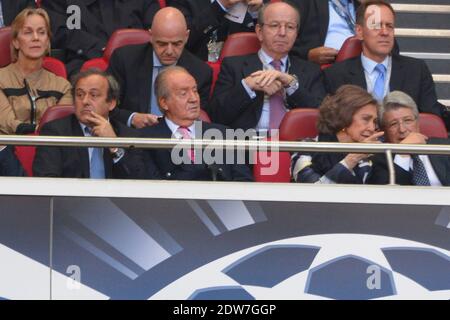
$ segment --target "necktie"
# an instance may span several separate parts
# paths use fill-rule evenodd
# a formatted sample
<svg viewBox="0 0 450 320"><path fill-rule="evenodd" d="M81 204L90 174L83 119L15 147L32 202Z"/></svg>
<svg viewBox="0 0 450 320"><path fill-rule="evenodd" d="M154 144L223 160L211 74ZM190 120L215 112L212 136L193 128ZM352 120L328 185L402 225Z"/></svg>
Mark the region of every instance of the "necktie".
<svg viewBox="0 0 450 320"><path fill-rule="evenodd" d="M417 154L412 156L413 162L413 166L412 181L414 185L423 186L429 186L431 185L423 163Z"/></svg>
<svg viewBox="0 0 450 320"><path fill-rule="evenodd" d="M190 132L188 128L180 126L177 130L182 136L182 139L191 139ZM195 156L194 149L190 149L188 154L191 161L194 162L195 162Z"/></svg>
<svg viewBox="0 0 450 320"><path fill-rule="evenodd" d="M2 6L3 6L2 2L0 0L0 27L4 27L5 26L4 23L3 10Z"/></svg>
<svg viewBox="0 0 450 320"><path fill-rule="evenodd" d="M159 108L156 97L156 94L154 90L154 85L156 78L161 70L162 70L162 66L154 66L153 69L152 77L152 81L151 100L149 113L159 116L163 115L162 114Z"/></svg>
<svg viewBox="0 0 450 320"><path fill-rule="evenodd" d="M103 149L101 148L89 148L93 150L92 151L89 163L90 165L90 178L93 179L104 179L105 177L105 171L103 157ZM85 132L91 136L91 132L90 128L86 127Z"/></svg>
<svg viewBox="0 0 450 320"><path fill-rule="evenodd" d="M270 110L269 121L269 125L270 129L278 129L281 122L286 112L284 105L284 93L282 89L280 91L270 96L269 100ZM281 60L273 60L271 63L275 70L281 71Z"/></svg>
<svg viewBox="0 0 450 320"><path fill-rule="evenodd" d="M375 68L378 72L378 76L375 83L373 90L373 95L378 101L382 101L384 97L385 79L386 67L382 64L378 64Z"/></svg>
<svg viewBox="0 0 450 320"><path fill-rule="evenodd" d="M331 3L334 9L339 16L347 23L348 27L351 32L355 33L355 20L351 12L350 11L350 4L351 0L330 0Z"/></svg>

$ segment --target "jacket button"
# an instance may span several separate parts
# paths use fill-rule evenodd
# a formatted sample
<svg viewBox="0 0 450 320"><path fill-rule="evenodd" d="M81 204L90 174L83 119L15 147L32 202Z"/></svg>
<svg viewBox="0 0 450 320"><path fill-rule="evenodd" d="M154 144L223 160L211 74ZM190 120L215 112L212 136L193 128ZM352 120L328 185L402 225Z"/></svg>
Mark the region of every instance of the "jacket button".
<svg viewBox="0 0 450 320"><path fill-rule="evenodd" d="M76 51L77 55L82 55L83 54L83 50L81 49L79 49Z"/></svg>
<svg viewBox="0 0 450 320"><path fill-rule="evenodd" d="M171 172L167 172L166 175L167 178L170 178L171 176Z"/></svg>

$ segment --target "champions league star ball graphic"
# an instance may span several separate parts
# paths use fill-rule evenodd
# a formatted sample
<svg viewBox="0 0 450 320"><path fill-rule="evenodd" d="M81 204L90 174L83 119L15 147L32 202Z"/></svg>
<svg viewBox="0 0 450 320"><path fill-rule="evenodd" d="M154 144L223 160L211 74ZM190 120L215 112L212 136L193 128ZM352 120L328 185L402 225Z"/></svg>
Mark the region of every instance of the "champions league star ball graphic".
<svg viewBox="0 0 450 320"><path fill-rule="evenodd" d="M329 234L293 238L267 243L236 252L207 264L185 275L164 288L149 299L225 299L242 300L265 299L269 300L284 299L450 299L450 252L439 248L408 240L382 236L349 234Z"/></svg>

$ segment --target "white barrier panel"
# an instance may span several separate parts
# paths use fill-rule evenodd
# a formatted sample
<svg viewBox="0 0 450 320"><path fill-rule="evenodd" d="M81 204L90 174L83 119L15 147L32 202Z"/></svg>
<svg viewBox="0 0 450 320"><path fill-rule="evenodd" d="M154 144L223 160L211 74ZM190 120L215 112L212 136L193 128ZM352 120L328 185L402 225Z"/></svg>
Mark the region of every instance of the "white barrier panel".
<svg viewBox="0 0 450 320"><path fill-rule="evenodd" d="M328 185L149 181L16 178L0 178L0 297L7 299L304 299L450 299L450 188Z"/></svg>

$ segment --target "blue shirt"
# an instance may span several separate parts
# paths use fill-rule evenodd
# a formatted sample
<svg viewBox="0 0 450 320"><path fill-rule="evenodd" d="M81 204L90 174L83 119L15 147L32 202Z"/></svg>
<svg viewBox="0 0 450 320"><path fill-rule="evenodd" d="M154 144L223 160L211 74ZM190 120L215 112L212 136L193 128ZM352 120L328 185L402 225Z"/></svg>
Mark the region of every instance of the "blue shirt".
<svg viewBox="0 0 450 320"><path fill-rule="evenodd" d="M346 39L354 35L354 32L349 27L345 19L340 16L336 11L334 7L331 3L331 1L328 1L329 13L329 20L328 31L325 40L324 46L332 48L339 50ZM355 11L353 2L350 2L348 5L349 12L355 20Z"/></svg>
<svg viewBox="0 0 450 320"><path fill-rule="evenodd" d="M361 60L364 71L367 88L368 93L372 93L374 88L375 83L380 73L374 68L378 65L378 62L372 60L361 54ZM387 56L383 62L381 63L386 67L386 71L383 98L390 90L389 84L390 80L392 67L392 60L391 56Z"/></svg>

